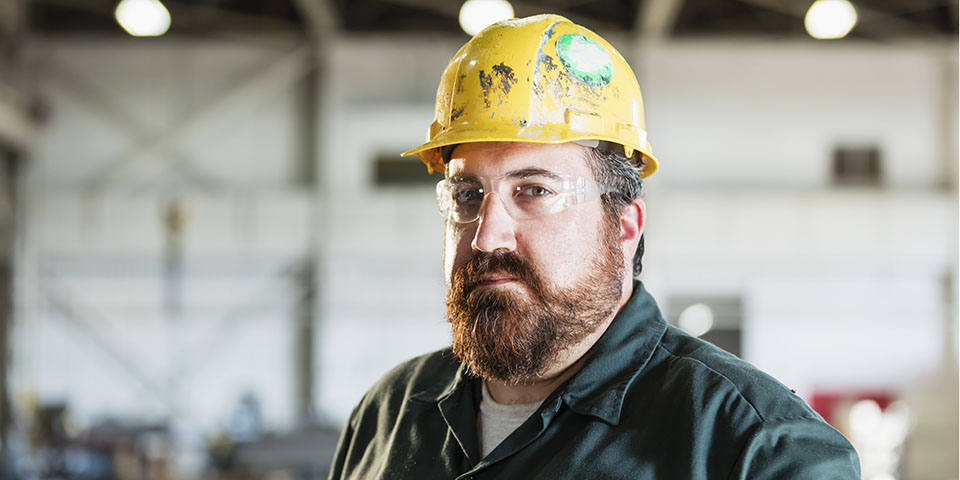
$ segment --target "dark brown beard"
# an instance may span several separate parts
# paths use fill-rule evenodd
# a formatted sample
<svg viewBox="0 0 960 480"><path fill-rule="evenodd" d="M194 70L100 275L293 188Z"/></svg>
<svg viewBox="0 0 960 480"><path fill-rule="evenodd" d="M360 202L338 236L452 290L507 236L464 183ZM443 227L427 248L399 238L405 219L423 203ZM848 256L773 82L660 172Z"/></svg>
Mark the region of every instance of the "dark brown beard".
<svg viewBox="0 0 960 480"><path fill-rule="evenodd" d="M499 251L494 253L478 252L454 274L446 302L448 319L452 326L452 347L471 375L516 384L525 383L539 376L554 364L560 352L582 341L613 313L621 298L624 268L621 250L617 241L619 231L605 218L600 244L594 259L583 266L587 274L573 287L558 290L526 260L512 252ZM484 277L494 273L508 274L524 286L527 294L494 288L476 288Z"/></svg>

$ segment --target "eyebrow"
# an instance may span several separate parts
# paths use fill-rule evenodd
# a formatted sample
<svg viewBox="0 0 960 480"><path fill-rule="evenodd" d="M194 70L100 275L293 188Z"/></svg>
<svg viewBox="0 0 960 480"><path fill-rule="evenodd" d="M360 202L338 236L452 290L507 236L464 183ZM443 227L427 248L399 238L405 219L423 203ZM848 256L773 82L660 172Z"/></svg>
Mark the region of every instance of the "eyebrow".
<svg viewBox="0 0 960 480"><path fill-rule="evenodd" d="M514 178L526 178L534 176L544 176L553 179L559 179L559 175L551 171L542 168L532 167L525 168L509 171L503 176Z"/></svg>
<svg viewBox="0 0 960 480"><path fill-rule="evenodd" d="M518 178L522 179L537 176L541 176L556 180L560 179L560 175L552 171L536 167L528 167L520 169L512 170L503 175L503 177L514 178ZM450 177L451 180L457 182L466 182L475 181L478 179L478 175L467 174L465 175L457 175Z"/></svg>

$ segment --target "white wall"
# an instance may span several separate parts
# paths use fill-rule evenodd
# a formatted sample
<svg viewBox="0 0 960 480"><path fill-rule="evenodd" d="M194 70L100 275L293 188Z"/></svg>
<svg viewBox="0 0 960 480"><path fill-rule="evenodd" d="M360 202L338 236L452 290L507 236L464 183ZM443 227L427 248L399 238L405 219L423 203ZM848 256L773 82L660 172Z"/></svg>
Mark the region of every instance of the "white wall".
<svg viewBox="0 0 960 480"><path fill-rule="evenodd" d="M936 371L942 356L943 317L949 314L941 283L955 254L956 198L946 192L789 190L773 191L709 191L682 188L671 191L662 184L660 191L647 197L650 218L647 247L646 280L655 296L741 296L744 307L742 356L808 397L816 390L898 391L912 386L919 377Z"/></svg>
<svg viewBox="0 0 960 480"><path fill-rule="evenodd" d="M62 319L43 289L60 281L74 303L102 313L98 328L153 382L163 385L179 371L190 372L172 399L201 428L214 428L246 387L261 393L272 426L290 427L293 416L293 281L277 271L316 252L318 275L316 373L318 410L341 422L369 385L395 363L447 344L440 257L442 228L430 187L375 189L371 180L373 158L377 153L402 151L423 141L440 72L463 38L337 38L321 81L321 131L315 132L317 192L301 188L300 64L289 47L199 40L121 44L72 40L36 45L37 79L53 111L30 170L21 265L14 389L48 398L68 398L85 419L100 414L157 416L164 404ZM845 384L898 388L937 365L939 344L936 327L946 308L938 294L940 278L956 263L957 198L941 187L956 158L956 112L941 105L956 84L956 60L937 48L856 44L697 42L642 47L622 42L646 94L649 134L662 168L648 183L649 223L645 280L656 296L723 293L743 296L745 308L744 356L803 392ZM185 274L182 326L172 327L163 309L163 208L174 196L182 199L189 213L184 242L192 273ZM837 143L876 143L884 150L885 189L835 190L829 186L829 155ZM224 315L249 302L262 302L254 315L209 341L210 356L178 371L178 348L198 340ZM130 133L150 134L173 131L153 152L120 169L106 168L136 153ZM239 83L247 94L217 102ZM143 263L146 274L123 273ZM188 112L206 106L205 114L194 118ZM101 188L102 171L114 180Z"/></svg>
<svg viewBox="0 0 960 480"><path fill-rule="evenodd" d="M887 46L859 43L801 42L795 44L770 42L736 43L719 41L660 45L657 49L643 50L638 70L646 100L648 132L656 155L663 158L659 181L699 185L825 186L830 184L830 157L835 145L878 145L882 151L885 186L920 187L946 183L950 165L944 159L944 133L956 135L956 131L942 128L941 107L956 88L955 47ZM944 78L944 69L954 65L952 79Z"/></svg>
<svg viewBox="0 0 960 480"><path fill-rule="evenodd" d="M357 108L336 113L337 123L331 126L331 137L338 140L329 143L326 152L333 162L327 166L325 178L333 181L323 194L329 205L325 230L331 233L322 238L324 289L321 308L322 330L318 349L320 407L338 420L351 410L361 394L380 376L400 360L443 347L447 343L440 248L443 223L436 210L433 188L377 190L372 184L371 159L385 152L396 154L403 149L405 139L422 135L416 123L409 121L409 113L392 109Z"/></svg>
<svg viewBox="0 0 960 480"><path fill-rule="evenodd" d="M40 401L68 400L71 418L80 429L98 418L111 417L134 421L170 420L194 434L216 432L244 392L254 391L262 403L267 424L275 428L289 428L294 420L295 310L306 295L295 270L310 265L314 219L312 194L301 186L305 146L300 118L301 86L308 63L294 45L175 40L111 42L90 39L32 43L37 93L49 106L49 117L27 172L22 213L13 385L16 399L33 396ZM165 273L168 207L175 201L181 205L184 217L180 239L183 267L176 284ZM170 307L170 298L179 298L179 308Z"/></svg>

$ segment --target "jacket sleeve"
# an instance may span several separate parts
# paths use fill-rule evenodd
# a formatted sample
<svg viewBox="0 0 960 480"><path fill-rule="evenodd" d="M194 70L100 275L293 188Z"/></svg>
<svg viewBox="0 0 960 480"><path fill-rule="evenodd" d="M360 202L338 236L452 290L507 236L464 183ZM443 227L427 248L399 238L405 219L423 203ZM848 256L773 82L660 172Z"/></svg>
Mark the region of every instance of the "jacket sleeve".
<svg viewBox="0 0 960 480"><path fill-rule="evenodd" d="M328 476L328 480L340 480L349 478L351 467L347 465L349 454L354 442L355 426L363 400L353 410L342 432L337 445L335 451Z"/></svg>
<svg viewBox="0 0 960 480"><path fill-rule="evenodd" d="M728 477L729 480L757 480L790 479L831 480L836 479L859 480L861 476L859 459L855 450L843 435L818 418L808 417L796 417L763 421L756 426Z"/></svg>
<svg viewBox="0 0 960 480"><path fill-rule="evenodd" d="M339 439L332 462L328 476L328 480L338 480L346 478L345 464L348 450L352 440L353 433L352 422L348 422L344 428Z"/></svg>

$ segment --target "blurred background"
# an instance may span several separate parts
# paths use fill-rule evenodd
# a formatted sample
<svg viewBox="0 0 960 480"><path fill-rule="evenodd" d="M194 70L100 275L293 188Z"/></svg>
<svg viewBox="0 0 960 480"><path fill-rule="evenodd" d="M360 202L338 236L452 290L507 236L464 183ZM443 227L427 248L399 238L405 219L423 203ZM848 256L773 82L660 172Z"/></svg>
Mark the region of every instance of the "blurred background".
<svg viewBox="0 0 960 480"><path fill-rule="evenodd" d="M5 479L324 479L340 428L368 386L399 361L448 345L441 263L442 218L436 213L432 177L417 159L398 155L423 141L441 71L472 30L509 10L490 0L251 0L1 0L0 9L0 475ZM958 479L958 4L954 0L542 0L509 4L515 16L557 12L598 32L615 45L633 66L645 95L649 138L662 166L646 188L649 222L643 279L670 321L754 363L795 390L858 446L866 479Z"/></svg>

